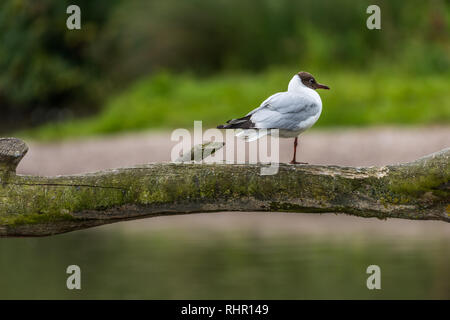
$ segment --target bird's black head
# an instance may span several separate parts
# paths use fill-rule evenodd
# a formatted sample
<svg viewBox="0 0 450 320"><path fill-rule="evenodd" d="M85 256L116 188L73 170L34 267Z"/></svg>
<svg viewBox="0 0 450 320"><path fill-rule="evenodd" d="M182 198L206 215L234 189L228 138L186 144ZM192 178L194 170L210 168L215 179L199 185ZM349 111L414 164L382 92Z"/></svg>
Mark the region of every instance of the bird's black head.
<svg viewBox="0 0 450 320"><path fill-rule="evenodd" d="M304 85L310 88L315 90L318 89L329 89L329 87L325 85L323 85L317 82L313 76L310 73L302 71L297 74L301 80Z"/></svg>

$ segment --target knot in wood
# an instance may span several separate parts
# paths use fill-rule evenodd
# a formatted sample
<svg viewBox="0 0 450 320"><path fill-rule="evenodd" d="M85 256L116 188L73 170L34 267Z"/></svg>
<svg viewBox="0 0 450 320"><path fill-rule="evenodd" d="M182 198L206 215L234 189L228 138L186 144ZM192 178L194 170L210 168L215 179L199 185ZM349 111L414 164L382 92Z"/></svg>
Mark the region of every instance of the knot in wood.
<svg viewBox="0 0 450 320"><path fill-rule="evenodd" d="M23 157L24 157L28 150L28 146L22 140L15 138L0 138L0 171L7 172L11 171L15 172L17 166Z"/></svg>

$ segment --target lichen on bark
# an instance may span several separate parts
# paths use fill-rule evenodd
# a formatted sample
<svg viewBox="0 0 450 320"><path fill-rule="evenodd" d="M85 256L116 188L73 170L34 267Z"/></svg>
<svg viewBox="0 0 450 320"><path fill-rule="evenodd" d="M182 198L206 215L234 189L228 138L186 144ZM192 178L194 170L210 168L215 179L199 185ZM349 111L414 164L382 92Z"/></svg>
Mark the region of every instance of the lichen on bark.
<svg viewBox="0 0 450 320"><path fill-rule="evenodd" d="M119 221L151 216L200 212L229 211L279 211L316 213L327 212L343 213L365 217L419 219L430 219L450 222L448 209L450 172L449 163L450 149L446 149L413 162L394 166L361 168L331 166L297 165L280 164L278 175L260 176L261 164L234 164L162 163L74 176L42 177L16 175L14 168L27 151L26 145L18 139L6 140L0 138L0 163L2 178L0 185L0 236L37 236L55 234Z"/></svg>

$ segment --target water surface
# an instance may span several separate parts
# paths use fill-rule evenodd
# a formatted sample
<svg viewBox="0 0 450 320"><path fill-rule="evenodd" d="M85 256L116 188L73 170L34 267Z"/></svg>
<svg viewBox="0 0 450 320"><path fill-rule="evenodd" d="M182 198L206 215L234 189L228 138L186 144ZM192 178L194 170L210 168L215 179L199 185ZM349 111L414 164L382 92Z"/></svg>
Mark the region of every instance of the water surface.
<svg viewBox="0 0 450 320"><path fill-rule="evenodd" d="M121 227L103 227L44 238L28 238L0 239L0 299L7 299L245 299L392 299L450 299L450 246L447 238L419 239L415 237L378 237L310 235L277 232L268 234L236 229L219 232L171 228L143 230L125 233ZM69 291L66 287L66 267L72 264L80 265L82 274L82 289ZM382 273L382 290L368 290L366 286L366 267L373 264L380 265Z"/></svg>

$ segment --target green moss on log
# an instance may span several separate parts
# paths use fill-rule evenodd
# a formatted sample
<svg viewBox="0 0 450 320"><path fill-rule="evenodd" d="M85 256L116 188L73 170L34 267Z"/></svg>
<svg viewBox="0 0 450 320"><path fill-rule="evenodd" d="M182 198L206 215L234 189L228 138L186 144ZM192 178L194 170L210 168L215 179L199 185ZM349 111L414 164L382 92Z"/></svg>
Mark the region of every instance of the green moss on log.
<svg viewBox="0 0 450 320"><path fill-rule="evenodd" d="M52 178L16 175L12 170L8 171L8 179L0 182L0 236L19 235L42 235L59 233L137 217L198 212L227 211L276 211L317 213L334 212L384 219L391 217L413 219L432 219L450 222L448 213L449 185L449 151L448 149L412 163L378 168L355 168L331 166L293 165L280 164L278 174L270 176L260 176L261 165L189 164L155 164L76 176L61 176Z"/></svg>

